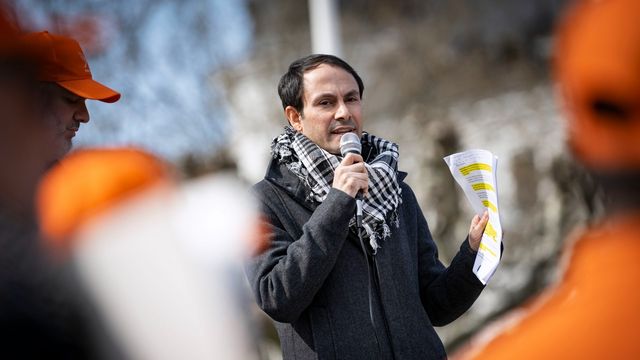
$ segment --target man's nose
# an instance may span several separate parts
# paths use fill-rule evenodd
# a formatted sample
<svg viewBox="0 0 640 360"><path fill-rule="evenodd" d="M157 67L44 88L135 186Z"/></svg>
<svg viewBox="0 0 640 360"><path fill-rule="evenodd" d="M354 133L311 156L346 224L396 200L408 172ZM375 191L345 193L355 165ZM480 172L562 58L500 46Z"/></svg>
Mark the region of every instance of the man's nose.
<svg viewBox="0 0 640 360"><path fill-rule="evenodd" d="M334 119L339 120L347 120L351 118L351 115L349 109L345 103L344 101L339 101L338 108L336 111Z"/></svg>
<svg viewBox="0 0 640 360"><path fill-rule="evenodd" d="M82 101L79 105L74 114L74 120L84 123L85 123L89 122L90 118L90 116L88 110L86 106L86 102Z"/></svg>

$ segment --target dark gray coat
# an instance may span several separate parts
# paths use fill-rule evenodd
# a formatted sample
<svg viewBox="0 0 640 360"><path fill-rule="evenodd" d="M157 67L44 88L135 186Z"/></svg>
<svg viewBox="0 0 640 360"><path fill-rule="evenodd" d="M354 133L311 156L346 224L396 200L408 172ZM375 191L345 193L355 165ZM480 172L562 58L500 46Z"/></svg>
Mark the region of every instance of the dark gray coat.
<svg viewBox="0 0 640 360"><path fill-rule="evenodd" d="M284 359L441 359L446 357L443 346L433 327L448 324L466 311L480 294L483 286L472 272L475 253L465 240L448 269L441 263L426 221L410 187L402 181L407 173L400 173L399 180L402 190L402 203L398 210L400 228L392 227L392 237L382 242L375 259L375 265L367 266L358 238L347 226L355 210L355 200L344 192L332 189L323 203L317 206L306 201L308 190L294 174L273 160L264 180L254 186L264 213L274 232L269 249L251 261L247 269L248 277L259 307L274 320L281 342Z"/></svg>

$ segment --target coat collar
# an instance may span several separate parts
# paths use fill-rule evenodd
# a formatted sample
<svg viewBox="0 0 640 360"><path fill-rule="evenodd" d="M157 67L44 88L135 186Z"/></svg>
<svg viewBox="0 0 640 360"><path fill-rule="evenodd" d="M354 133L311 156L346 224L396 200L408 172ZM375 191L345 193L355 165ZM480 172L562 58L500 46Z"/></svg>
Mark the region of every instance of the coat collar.
<svg viewBox="0 0 640 360"><path fill-rule="evenodd" d="M306 201L309 197L310 191L296 175L288 169L286 165L282 164L276 159L272 158L269 164L267 171L265 175L265 179L283 190L289 194L299 203L313 212L318 205L318 204L312 201Z"/></svg>

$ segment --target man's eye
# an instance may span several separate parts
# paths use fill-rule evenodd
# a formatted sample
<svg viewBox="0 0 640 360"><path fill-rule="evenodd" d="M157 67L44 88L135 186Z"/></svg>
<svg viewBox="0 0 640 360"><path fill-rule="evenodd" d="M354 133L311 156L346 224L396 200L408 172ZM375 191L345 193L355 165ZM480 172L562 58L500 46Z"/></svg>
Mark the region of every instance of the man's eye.
<svg viewBox="0 0 640 360"><path fill-rule="evenodd" d="M326 106L331 104L331 102L327 100L323 100L319 102L319 105Z"/></svg>
<svg viewBox="0 0 640 360"><path fill-rule="evenodd" d="M70 97L65 97L66 101L70 104L77 104L80 100L80 98Z"/></svg>

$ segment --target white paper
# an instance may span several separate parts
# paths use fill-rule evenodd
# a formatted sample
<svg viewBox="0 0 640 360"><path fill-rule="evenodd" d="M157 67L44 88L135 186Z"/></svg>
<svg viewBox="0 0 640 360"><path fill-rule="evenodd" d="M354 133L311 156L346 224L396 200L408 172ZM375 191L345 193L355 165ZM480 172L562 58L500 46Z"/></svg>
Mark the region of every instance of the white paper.
<svg viewBox="0 0 640 360"><path fill-rule="evenodd" d="M499 263L501 252L502 230L500 218L498 198L497 169L497 157L487 150L475 149L450 155L444 158L454 178L460 186L476 214L481 216L486 209L489 215L489 220L483 234L473 268L473 272L483 284L487 283L495 271Z"/></svg>

